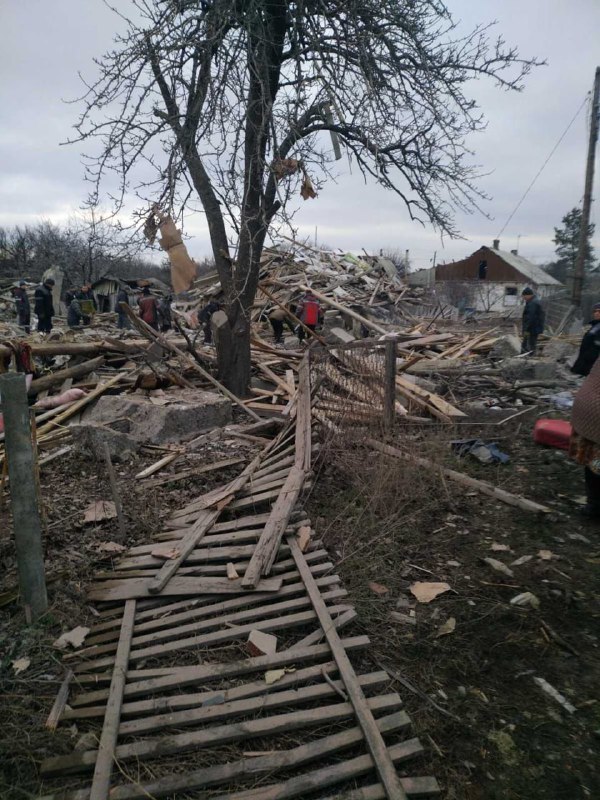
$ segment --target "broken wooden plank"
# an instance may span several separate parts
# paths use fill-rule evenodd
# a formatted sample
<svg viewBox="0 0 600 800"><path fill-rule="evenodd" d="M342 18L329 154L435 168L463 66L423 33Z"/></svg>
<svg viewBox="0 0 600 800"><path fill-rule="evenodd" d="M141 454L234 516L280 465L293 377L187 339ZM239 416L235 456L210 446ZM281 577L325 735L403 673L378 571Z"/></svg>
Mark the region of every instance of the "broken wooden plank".
<svg viewBox="0 0 600 800"><path fill-rule="evenodd" d="M64 711L68 698L71 680L73 679L74 673L69 669L66 674L45 724L46 729L53 731L56 730L58 724Z"/></svg>
<svg viewBox="0 0 600 800"><path fill-rule="evenodd" d="M304 468L294 465L290 471L289 475L277 498L265 527L242 579L242 586L248 588L255 588L260 580L261 575L269 569L293 510L304 484L305 476Z"/></svg>
<svg viewBox="0 0 600 800"><path fill-rule="evenodd" d="M162 596L210 594L241 594L248 590L238 581L230 581L226 579L206 577L198 578L183 577L171 579L163 591L158 594ZM87 595L89 600L106 602L119 600L135 599L156 596L149 591L153 579L138 578L103 582L92 586L89 590ZM281 578L263 579L253 587L258 591L277 592L281 586Z"/></svg>
<svg viewBox="0 0 600 800"><path fill-rule="evenodd" d="M330 614L295 538L289 535L287 540L324 634L338 666L341 677L353 707L378 773L390 800L404 800L406 796L396 771L377 726L371 710L358 682L357 677L335 627Z"/></svg>
<svg viewBox="0 0 600 800"><path fill-rule="evenodd" d="M404 452L398 449L372 439L366 441L373 449L386 454L432 470L440 472L449 479L487 495L507 504L534 513L552 513L550 508L509 492L486 482L471 477L459 472L440 465L428 459Z"/></svg>
<svg viewBox="0 0 600 800"><path fill-rule="evenodd" d="M135 619L136 605L135 600L128 600L125 605L120 635L102 730L95 766L90 794L90 800L107 800L109 793L113 764L117 742L121 708L126 680L130 649Z"/></svg>

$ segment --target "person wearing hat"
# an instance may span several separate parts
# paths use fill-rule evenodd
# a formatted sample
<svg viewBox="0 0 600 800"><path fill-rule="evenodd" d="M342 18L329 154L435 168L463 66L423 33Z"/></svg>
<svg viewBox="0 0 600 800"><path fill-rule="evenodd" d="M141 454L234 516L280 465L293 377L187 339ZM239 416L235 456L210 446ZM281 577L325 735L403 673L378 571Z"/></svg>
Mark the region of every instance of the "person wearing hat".
<svg viewBox="0 0 600 800"><path fill-rule="evenodd" d="M15 305L17 316L18 325L22 327L27 335L30 333L30 319L31 315L29 299L25 289L26 285L25 281L21 280L18 285L12 288L12 293L15 300Z"/></svg>
<svg viewBox="0 0 600 800"><path fill-rule="evenodd" d="M584 334L579 351L578 356L571 369L574 374L582 376L588 376L600 353L600 303L596 303L592 309L592 318L588 323L590 329Z"/></svg>
<svg viewBox="0 0 600 800"><path fill-rule="evenodd" d="M522 321L522 342L521 353L524 354L528 353L533 356L535 355L538 337L544 330L545 315L544 310L539 300L531 288L527 287L521 292L525 303L524 307Z"/></svg>
<svg viewBox="0 0 600 800"><path fill-rule="evenodd" d="M53 301L52 290L55 284L54 279L48 278L39 286L35 289L34 298L34 310L38 320L37 331L49 333L52 329L52 319L55 313L53 305Z"/></svg>

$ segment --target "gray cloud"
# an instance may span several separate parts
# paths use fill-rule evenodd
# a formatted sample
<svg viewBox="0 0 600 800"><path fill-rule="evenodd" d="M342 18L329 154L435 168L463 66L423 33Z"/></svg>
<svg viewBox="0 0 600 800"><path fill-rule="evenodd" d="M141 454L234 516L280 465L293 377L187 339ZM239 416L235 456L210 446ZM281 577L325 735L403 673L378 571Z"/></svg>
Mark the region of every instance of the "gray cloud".
<svg viewBox="0 0 600 800"><path fill-rule="evenodd" d="M498 19L496 30L525 55L547 58L549 65L533 71L522 94L507 93L483 81L473 83L473 93L488 118L488 129L470 140L475 160L488 174L479 184L493 199L483 207L490 216L457 214L457 222L466 240L442 242L432 229L411 221L400 199L372 184L365 185L360 175L342 160L337 180L327 182L316 200L300 202L295 220L301 234L313 238L317 227L319 241L347 249L390 247L410 250L415 266L426 266L436 250L438 262L462 256L494 238L591 87L598 56L598 33L600 29L600 4L595 0L578 0L575 13L573 0L449 0L450 7L467 29L476 23ZM95 73L92 58L109 49L119 20L100 0L31 0L1 4L0 21L3 33L0 68L3 77L0 116L0 224L35 222L40 217L61 221L78 209L87 192L78 147L59 147L70 134L79 109L62 101L81 92L78 71L89 77ZM586 110L582 112L541 177L503 235L503 246L513 248L520 233L520 253L539 261L553 257L552 229L569 209L580 202L583 186L588 124ZM196 214L186 219L192 253L200 257L210 250L203 215ZM600 228L597 202L592 217ZM595 238L600 249L600 229Z"/></svg>

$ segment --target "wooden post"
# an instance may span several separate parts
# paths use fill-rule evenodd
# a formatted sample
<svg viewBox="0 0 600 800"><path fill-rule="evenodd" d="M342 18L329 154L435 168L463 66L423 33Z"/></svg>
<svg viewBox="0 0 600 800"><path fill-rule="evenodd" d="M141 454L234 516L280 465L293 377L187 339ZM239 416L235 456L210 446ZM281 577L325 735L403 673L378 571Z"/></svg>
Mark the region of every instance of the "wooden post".
<svg viewBox="0 0 600 800"><path fill-rule="evenodd" d="M585 256L589 238L588 234L589 228L595 161L595 154L598 135L600 108L600 67L596 68L591 110L590 126L584 194L583 198L581 226L578 253L576 259L573 278L572 305L578 308L581 304L581 298L584 279L585 265Z"/></svg>
<svg viewBox="0 0 600 800"><path fill-rule="evenodd" d="M125 543L127 536L127 529L125 519L123 513L121 499L116 480L116 477L110 454L108 443L104 442L103 452L107 470L112 495L116 510L121 542Z"/></svg>
<svg viewBox="0 0 600 800"><path fill-rule="evenodd" d="M394 427L395 411L396 385L396 367L397 345L395 340L390 339L385 341L385 358L384 381L384 407L383 411L384 427L386 433L391 433Z"/></svg>
<svg viewBox="0 0 600 800"><path fill-rule="evenodd" d="M0 391L4 419L6 455L8 460L12 512L20 590L28 622L35 620L47 611L47 602L40 518L37 500L34 458L31 435L30 419L25 378L24 374L5 374L0 377Z"/></svg>

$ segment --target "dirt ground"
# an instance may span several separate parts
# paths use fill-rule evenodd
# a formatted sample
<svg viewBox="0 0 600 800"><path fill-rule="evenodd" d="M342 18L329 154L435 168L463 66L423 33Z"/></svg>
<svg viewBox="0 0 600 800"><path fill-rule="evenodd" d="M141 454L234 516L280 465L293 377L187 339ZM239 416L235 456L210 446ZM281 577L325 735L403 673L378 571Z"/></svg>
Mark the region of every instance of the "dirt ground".
<svg viewBox="0 0 600 800"><path fill-rule="evenodd" d="M598 658L600 527L578 519L574 499L583 495L582 471L559 450L540 448L530 440L534 415L527 414L506 426L474 428L397 432L398 444L412 446L437 461L457 462L448 454L450 438L475 435L498 444L512 458L506 466L482 466L472 459L462 459L458 469L553 507L553 515L542 519L443 481L431 472L367 451L360 442L338 439L323 448L306 508L328 548L359 615L358 626L371 637L374 646L366 657L389 668L426 751L419 770L411 765L411 773L436 775L446 800L575 800L600 796L600 780L597 755L600 738L600 663ZM41 483L46 511L50 610L41 623L27 627L17 603L7 602L0 610L0 798L34 798L39 790L38 765L47 755L72 748L80 733L75 726L49 734L43 726L65 671L51 643L62 631L92 622L94 614L85 601L84 587L91 573L111 561L96 548L118 534L114 521L87 527L81 521L86 504L109 495L102 466L71 454L42 470ZM117 465L119 486L126 499L130 544L146 541L165 511L237 474L237 466L141 493L136 491L135 473L158 459L147 454L132 465ZM17 581L6 502L0 511L0 601ZM446 581L452 588L428 604L417 603L409 588L416 581ZM211 461L253 450L239 441L225 440L212 445ZM535 683L536 677L545 679L576 707L571 715ZM510 599L528 590L539 600L539 608L511 606ZM497 572L482 560L488 556L508 565L514 576ZM15 676L12 661L29 658L29 668ZM416 624L392 619L391 612L409 616L414 609ZM455 619L454 632L443 634L443 626ZM175 462L173 472L191 465ZM518 566L512 563L524 556L532 557Z"/></svg>
<svg viewBox="0 0 600 800"><path fill-rule="evenodd" d="M27 626L18 603L10 601L18 580L16 569L9 503L5 499L0 512L0 799L7 800L38 797L40 786L38 768L44 758L55 753L71 751L81 734L76 725L59 727L56 733L47 732L44 725L65 673L60 652L51 646L60 634L79 625L90 627L94 620L93 609L85 600L85 588L94 572L111 566L111 555L97 550L100 544L118 539L119 531L115 519L93 525L83 525L84 509L94 501L111 497L104 465L71 452L42 468L40 479L47 533L44 538L49 600L49 611L38 624ZM142 455L128 463L114 465L128 527L128 544L133 545L149 541L151 532L160 530L160 521L170 509L182 506L191 499L234 477L239 473L239 464L141 492L135 474L159 460L162 453ZM157 478L189 468L255 452L257 446L223 434L219 439L204 446L201 459L179 458L169 469L158 474ZM16 676L12 662L27 658L31 662L25 670Z"/></svg>
<svg viewBox="0 0 600 800"><path fill-rule="evenodd" d="M360 625L374 642L370 657L401 679L395 683L427 752L422 773L435 774L443 788L445 800L571 800L600 797L599 606L600 525L578 518L576 499L583 499L583 469L570 461L564 452L535 445L530 435L535 414L527 414L508 426L463 428L459 438L472 434L497 443L512 459L504 466L483 466L470 457L461 459L459 470L552 507L554 513L543 518L500 503L399 461L336 440L325 453L308 507L329 548L358 611ZM417 450L437 461L457 462L446 455L450 431L426 432ZM417 603L409 589L416 581L447 582L452 588L428 604ZM543 691L533 678L543 678L576 708L571 714ZM526 591L536 596L540 608L514 606L509 600ZM512 576L494 570L482 560L491 557L509 567ZM416 623L393 620L392 612L410 616L413 610ZM400 433L397 443L407 446Z"/></svg>

